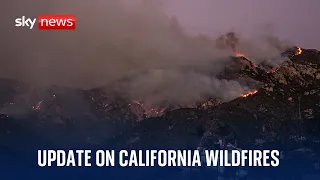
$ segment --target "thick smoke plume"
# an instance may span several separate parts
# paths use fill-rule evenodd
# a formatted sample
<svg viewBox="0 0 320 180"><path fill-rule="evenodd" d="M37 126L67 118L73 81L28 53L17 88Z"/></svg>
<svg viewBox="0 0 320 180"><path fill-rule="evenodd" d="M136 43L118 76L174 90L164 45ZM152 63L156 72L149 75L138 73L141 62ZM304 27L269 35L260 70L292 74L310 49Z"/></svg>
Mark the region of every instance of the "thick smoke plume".
<svg viewBox="0 0 320 180"><path fill-rule="evenodd" d="M247 88L234 81L221 81L214 78L229 59L228 56L234 53L228 49L222 49L216 48L216 38L210 38L205 36L193 37L186 34L176 18L168 17L161 8L157 1L147 0L95 0L91 1L81 0L61 1L63 0L49 1L31 0L27 2L17 1L7 2L7 7L1 13L1 19L4 24L1 34L5 35L2 39L4 46L0 49L1 59L0 77L13 78L41 85L53 84L88 89L102 86L129 78L130 80L121 84L121 91L134 98L146 98L150 96L156 101L169 100L184 102L198 100L206 96L213 96L223 99L229 99L237 96ZM23 15L35 17L39 14L51 14L75 14L77 18L77 31L64 32L60 31L43 32L14 27L14 19ZM239 51L250 52L250 45L239 46Z"/></svg>

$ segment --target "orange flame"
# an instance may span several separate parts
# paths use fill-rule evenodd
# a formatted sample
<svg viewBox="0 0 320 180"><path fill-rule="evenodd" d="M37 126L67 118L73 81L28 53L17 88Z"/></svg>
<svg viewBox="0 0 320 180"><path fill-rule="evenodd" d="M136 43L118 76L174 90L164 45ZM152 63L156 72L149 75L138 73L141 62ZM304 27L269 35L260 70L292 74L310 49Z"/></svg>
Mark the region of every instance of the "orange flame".
<svg viewBox="0 0 320 180"><path fill-rule="evenodd" d="M251 95L255 94L259 91L255 90L254 90L249 92L248 92L241 95L241 97L247 97Z"/></svg>
<svg viewBox="0 0 320 180"><path fill-rule="evenodd" d="M296 55L300 55L302 53L302 49L299 47L297 47L297 50Z"/></svg>
<svg viewBox="0 0 320 180"><path fill-rule="evenodd" d="M238 57L245 57L245 55L240 53L235 53L235 56Z"/></svg>

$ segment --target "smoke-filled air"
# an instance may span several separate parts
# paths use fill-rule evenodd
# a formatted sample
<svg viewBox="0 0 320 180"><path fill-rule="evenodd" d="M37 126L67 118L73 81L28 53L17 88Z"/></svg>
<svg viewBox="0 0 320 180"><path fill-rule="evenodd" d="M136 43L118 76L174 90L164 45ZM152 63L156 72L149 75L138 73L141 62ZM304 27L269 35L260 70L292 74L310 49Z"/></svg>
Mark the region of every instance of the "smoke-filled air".
<svg viewBox="0 0 320 180"><path fill-rule="evenodd" d="M229 100L250 89L238 81L218 80L215 75L220 72L230 60L230 56L237 52L242 53L256 61L276 56L291 43L285 43L268 32L262 32L259 38L246 39L241 38L241 34L234 30L237 40L234 45L226 48L219 46L219 36L211 37L204 35L191 35L186 33L184 28L177 19L166 14L160 1L144 0L91 0L48 1L33 0L26 2L19 2L19 8L16 2L12 2L1 14L1 19L5 24L2 34L6 34L2 39L3 46L0 50L1 58L0 77L12 78L38 85L54 85L74 87L84 89L88 89L106 86L129 96L133 99L152 99L153 103L164 101L172 101L176 103L184 103L200 100L205 97L211 96L225 100ZM67 14L75 14L77 18L76 30L67 32L57 31L45 32L14 27L14 18L24 15L36 17L39 13L52 14L62 13ZM259 42L259 46L254 45Z"/></svg>

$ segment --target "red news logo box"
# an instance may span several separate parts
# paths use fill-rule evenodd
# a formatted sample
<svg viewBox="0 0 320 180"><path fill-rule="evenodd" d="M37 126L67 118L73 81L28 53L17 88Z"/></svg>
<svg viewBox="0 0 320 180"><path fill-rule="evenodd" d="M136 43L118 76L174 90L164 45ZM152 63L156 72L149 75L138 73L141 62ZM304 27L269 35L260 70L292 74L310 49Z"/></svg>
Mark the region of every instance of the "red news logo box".
<svg viewBox="0 0 320 180"><path fill-rule="evenodd" d="M75 30L76 26L76 16L74 15L39 15L38 18L38 29L41 30Z"/></svg>

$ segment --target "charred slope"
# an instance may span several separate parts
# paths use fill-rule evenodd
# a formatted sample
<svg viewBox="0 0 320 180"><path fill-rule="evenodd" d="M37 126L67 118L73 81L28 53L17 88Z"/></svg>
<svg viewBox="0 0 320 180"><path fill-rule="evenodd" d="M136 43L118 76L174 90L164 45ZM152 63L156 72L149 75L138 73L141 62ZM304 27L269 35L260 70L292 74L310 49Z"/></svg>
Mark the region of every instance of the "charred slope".
<svg viewBox="0 0 320 180"><path fill-rule="evenodd" d="M320 127L319 122L319 78L319 60L320 56L319 51L302 49L301 53L290 55L290 60L284 62L278 67L273 67L272 71L254 63L244 57L233 57L234 61L220 74L220 78L232 79L237 78L252 79L260 83L261 87L258 92L247 97L241 97L230 102L224 103L213 100L199 104L193 108L182 108L164 111L162 116L139 121L141 117L146 119L143 107L138 105L134 108L129 105L133 103L116 94L111 94L101 89L87 91L53 86L45 88L36 88L17 82L5 80L0 81L3 107L0 112L15 118L15 124L25 128L29 131L46 137L58 143L67 145L78 144L83 142L96 145L108 143L125 145L132 147L139 146L144 147L145 145L167 147L173 146L180 147L194 147L207 141L208 137L215 139L224 138L231 142L237 140L240 145L247 146L252 146L267 139L275 140L288 139L293 139L297 136L307 136L311 138L319 138ZM143 112L140 117L134 110Z"/></svg>
<svg viewBox="0 0 320 180"><path fill-rule="evenodd" d="M2 128L0 132L6 134L7 139L17 137L22 134L15 135L10 132L20 132L16 129L25 129L25 132L33 133L62 146L71 146L85 143L93 145L97 145L102 143L122 134L125 131L132 128L137 120L137 116L128 109L128 104L125 105L116 99L112 99L108 97L104 97L102 92L86 91L76 89L53 86L43 88L41 87L33 87L29 86L22 90L18 91L13 91L13 89L20 89L22 83L13 83L8 80L3 83L4 87L2 96L3 106L0 110L0 114L2 114L3 123L0 126L1 127L8 123L11 125L6 128ZM21 137L30 137L24 135Z"/></svg>
<svg viewBox="0 0 320 180"><path fill-rule="evenodd" d="M142 146L147 144L151 145L155 144L152 138L162 139L161 145L174 146L182 143L186 146L187 144L212 146L215 141L220 138L224 139L228 142L233 142L237 140L238 144L243 147L264 146L266 147L284 145L281 147L292 148L307 144L312 147L316 139L320 139L320 97L319 51L313 50L303 50L301 53L293 56L289 60L284 62L273 71L268 71L257 66L249 60L244 57L236 58L232 65L237 68L232 68L228 67L224 73L235 74L239 77L244 77L251 78L260 82L262 86L257 93L249 96L236 99L230 102L224 103L214 107L204 108L179 109L167 113L161 117L148 119L140 123L135 130L135 138L127 141L131 146ZM185 139L194 139L189 142L183 143ZM133 135L128 135L132 138Z"/></svg>

